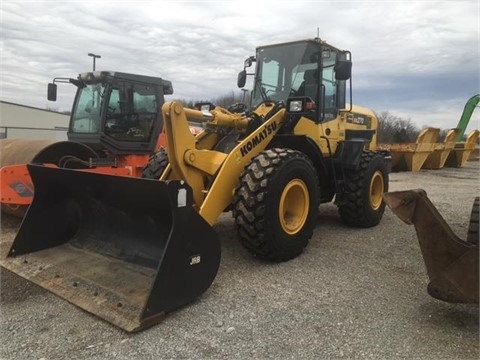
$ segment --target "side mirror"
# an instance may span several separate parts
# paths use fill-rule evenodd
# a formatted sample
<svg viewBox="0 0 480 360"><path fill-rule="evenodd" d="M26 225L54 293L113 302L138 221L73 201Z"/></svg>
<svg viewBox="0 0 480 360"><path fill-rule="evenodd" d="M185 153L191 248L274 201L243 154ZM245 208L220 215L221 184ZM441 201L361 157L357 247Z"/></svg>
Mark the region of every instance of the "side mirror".
<svg viewBox="0 0 480 360"><path fill-rule="evenodd" d="M239 88L243 88L245 86L246 82L247 75L246 70L243 70L239 72L237 79L237 85Z"/></svg>
<svg viewBox="0 0 480 360"><path fill-rule="evenodd" d="M48 85L47 94L47 99L50 101L56 101L57 97L57 85L53 83L49 83Z"/></svg>
<svg viewBox="0 0 480 360"><path fill-rule="evenodd" d="M335 79L338 80L346 80L350 79L351 75L352 64L351 60L341 59L343 60L337 60L334 68L335 74Z"/></svg>

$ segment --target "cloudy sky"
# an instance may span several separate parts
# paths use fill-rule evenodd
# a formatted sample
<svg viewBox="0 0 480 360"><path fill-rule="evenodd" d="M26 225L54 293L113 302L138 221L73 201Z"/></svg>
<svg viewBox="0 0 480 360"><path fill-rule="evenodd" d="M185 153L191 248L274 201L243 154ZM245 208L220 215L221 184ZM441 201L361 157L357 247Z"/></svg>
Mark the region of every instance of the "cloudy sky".
<svg viewBox="0 0 480 360"><path fill-rule="evenodd" d="M70 110L74 92L73 86L60 84L58 101L53 103L46 101L46 84L56 77L76 77L78 73L92 70L92 59L87 53L101 54L96 64L97 70L110 70L157 76L172 81L175 93L172 98L197 100L214 98L236 91L236 78L245 58L254 54L256 46L315 37L318 29L320 37L339 48L352 51L353 60L353 103L368 107L377 112L388 111L394 115L409 118L418 126L456 127L467 99L480 92L480 1L386 0L354 1L212 1L87 1L0 0L1 39L0 44L0 100L38 107ZM480 109L476 109L469 128L480 128Z"/></svg>

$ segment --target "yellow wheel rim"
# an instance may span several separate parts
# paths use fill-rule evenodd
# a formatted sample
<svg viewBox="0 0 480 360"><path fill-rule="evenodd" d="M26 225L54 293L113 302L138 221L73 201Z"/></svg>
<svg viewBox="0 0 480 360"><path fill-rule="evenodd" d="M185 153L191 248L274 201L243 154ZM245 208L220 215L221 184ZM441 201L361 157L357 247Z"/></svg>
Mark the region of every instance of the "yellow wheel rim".
<svg viewBox="0 0 480 360"><path fill-rule="evenodd" d="M303 227L307 219L309 208L309 202L310 202L308 189L305 183L299 179L294 179L287 184L282 193L279 206L279 217L282 228L288 234L293 235L299 232Z"/></svg>
<svg viewBox="0 0 480 360"><path fill-rule="evenodd" d="M382 203L382 196L384 192L384 181L382 173L380 171L376 171L373 175L371 179L370 186L370 203L371 207L373 210L377 210L381 207Z"/></svg>

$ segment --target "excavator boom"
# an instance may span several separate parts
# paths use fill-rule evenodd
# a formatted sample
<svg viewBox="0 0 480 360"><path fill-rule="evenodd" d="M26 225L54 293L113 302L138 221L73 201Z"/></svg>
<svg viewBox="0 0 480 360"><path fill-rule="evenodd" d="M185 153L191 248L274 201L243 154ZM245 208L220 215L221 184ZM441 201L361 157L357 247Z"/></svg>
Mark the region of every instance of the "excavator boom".
<svg viewBox="0 0 480 360"><path fill-rule="evenodd" d="M473 113L480 100L480 94L478 94L473 96L469 99L465 105L462 115L458 124L457 128L461 130L457 136L456 141L458 142L462 141L467 127Z"/></svg>

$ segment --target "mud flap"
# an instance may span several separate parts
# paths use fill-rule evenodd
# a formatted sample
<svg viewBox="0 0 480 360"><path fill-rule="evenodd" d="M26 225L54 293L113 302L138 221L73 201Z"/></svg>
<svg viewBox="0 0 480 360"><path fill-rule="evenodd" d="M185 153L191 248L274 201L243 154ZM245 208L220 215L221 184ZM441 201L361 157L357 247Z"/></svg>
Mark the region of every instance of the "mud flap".
<svg viewBox="0 0 480 360"><path fill-rule="evenodd" d="M129 332L137 331L160 321L166 313L190 302L204 292L212 283L217 273L220 261L220 245L216 231L194 210L191 187L181 181L160 182L155 180L88 173L83 171L51 168L35 165L27 165L35 187L34 199L26 214L18 233L7 255L2 254L1 266L50 291L78 306Z"/></svg>

